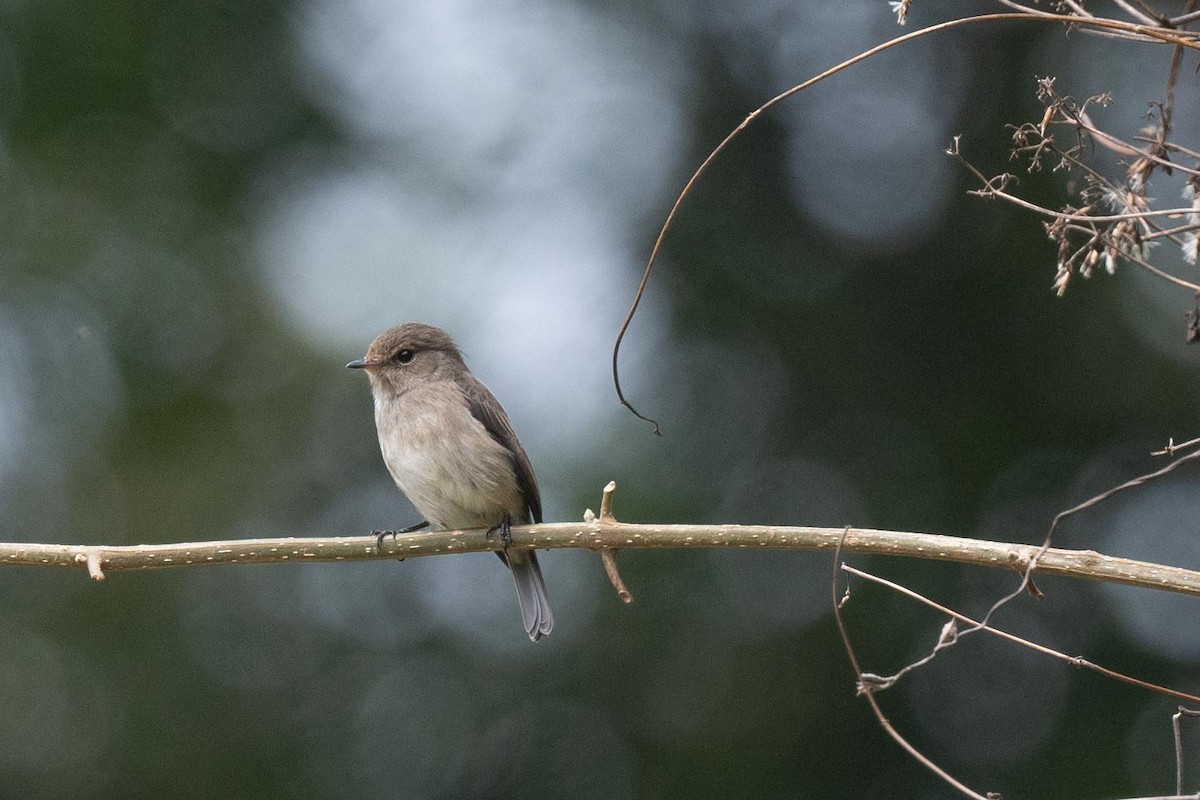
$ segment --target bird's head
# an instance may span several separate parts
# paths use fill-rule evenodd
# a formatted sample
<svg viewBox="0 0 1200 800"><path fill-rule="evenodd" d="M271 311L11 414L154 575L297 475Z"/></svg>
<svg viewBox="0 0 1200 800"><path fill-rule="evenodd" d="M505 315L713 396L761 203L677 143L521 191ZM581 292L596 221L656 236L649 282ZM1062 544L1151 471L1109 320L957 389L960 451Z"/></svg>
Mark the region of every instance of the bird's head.
<svg viewBox="0 0 1200 800"><path fill-rule="evenodd" d="M363 358L348 363L346 367L366 370L375 395L397 396L422 383L443 380L452 380L465 368L460 351L448 334L436 327L420 323L407 323L385 330L372 342Z"/></svg>

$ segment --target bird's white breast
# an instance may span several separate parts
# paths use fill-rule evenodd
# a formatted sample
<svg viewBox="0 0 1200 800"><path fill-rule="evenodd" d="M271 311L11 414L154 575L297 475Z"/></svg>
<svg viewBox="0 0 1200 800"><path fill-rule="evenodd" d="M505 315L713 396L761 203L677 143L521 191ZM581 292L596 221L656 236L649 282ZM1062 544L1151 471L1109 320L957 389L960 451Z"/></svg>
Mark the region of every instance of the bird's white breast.
<svg viewBox="0 0 1200 800"><path fill-rule="evenodd" d="M461 392L455 384L448 382L413 389L395 398L375 397L375 415L382 455L393 479L421 514L435 527L450 528L490 527L498 524L506 511L517 521L525 517L524 502L516 480L512 459L505 448L489 435L483 424L472 415Z"/></svg>

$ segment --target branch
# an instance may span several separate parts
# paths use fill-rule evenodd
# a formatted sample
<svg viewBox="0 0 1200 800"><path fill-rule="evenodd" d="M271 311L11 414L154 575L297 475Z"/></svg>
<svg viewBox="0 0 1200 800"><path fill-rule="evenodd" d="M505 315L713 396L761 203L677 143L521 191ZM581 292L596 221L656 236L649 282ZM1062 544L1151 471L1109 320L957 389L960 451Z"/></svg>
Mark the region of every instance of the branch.
<svg viewBox="0 0 1200 800"><path fill-rule="evenodd" d="M592 517L581 523L551 523L512 527L512 548L525 549L577 548L600 551L664 548L782 549L834 551L844 534L843 551L937 560L1023 571L1036 559L1035 573L1091 579L1200 596L1200 572L1171 566L1107 556L1091 551L1050 548L1041 554L1039 546L912 532L796 526L633 524L620 522L610 516ZM0 543L0 565L84 569L95 579L102 579L106 571L143 570L225 564L354 561L419 557L501 549L501 542L482 529L407 533L378 547L376 536L296 538L288 537L127 546L20 543Z"/></svg>

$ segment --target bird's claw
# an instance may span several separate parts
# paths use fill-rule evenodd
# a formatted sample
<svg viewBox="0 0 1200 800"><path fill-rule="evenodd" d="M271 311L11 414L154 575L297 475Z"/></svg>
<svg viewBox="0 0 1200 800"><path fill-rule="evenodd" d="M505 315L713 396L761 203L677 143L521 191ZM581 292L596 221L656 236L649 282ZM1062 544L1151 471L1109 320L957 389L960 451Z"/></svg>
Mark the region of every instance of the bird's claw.
<svg viewBox="0 0 1200 800"><path fill-rule="evenodd" d="M374 530L371 532L377 539L377 549L382 553L383 545L383 541L387 536L392 535L394 542L399 534L411 533L425 528L430 525L429 521L423 519L423 521L399 530Z"/></svg>
<svg viewBox="0 0 1200 800"><path fill-rule="evenodd" d="M395 540L398 534L398 531L392 530L372 530L370 534L376 537L376 546L378 551L382 552L383 548L383 542L386 537L390 535Z"/></svg>
<svg viewBox="0 0 1200 800"><path fill-rule="evenodd" d="M494 526L485 533L489 538L494 531L499 531L503 549L505 552L512 543L511 524L511 517L509 513L505 512L499 525Z"/></svg>

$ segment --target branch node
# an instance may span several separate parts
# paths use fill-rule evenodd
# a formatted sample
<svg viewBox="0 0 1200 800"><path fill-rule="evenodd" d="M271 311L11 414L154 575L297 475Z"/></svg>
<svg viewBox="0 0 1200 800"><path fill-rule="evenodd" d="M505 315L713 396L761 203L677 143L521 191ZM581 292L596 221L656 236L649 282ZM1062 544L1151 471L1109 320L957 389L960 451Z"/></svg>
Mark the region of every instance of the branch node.
<svg viewBox="0 0 1200 800"><path fill-rule="evenodd" d="M896 680L895 676L882 676L871 673L862 673L856 684L856 692L857 696L863 696L871 693L888 689L895 684Z"/></svg>
<svg viewBox="0 0 1200 800"><path fill-rule="evenodd" d="M618 551L614 549L604 549L599 552L607 575L622 602L628 604L633 602L633 597L625 585L619 573L616 563L615 556ZM608 487L615 487L611 482Z"/></svg>
<svg viewBox="0 0 1200 800"><path fill-rule="evenodd" d="M1173 437L1169 437L1167 444L1163 449L1151 452L1152 456L1174 455L1176 451L1177 447L1174 441Z"/></svg>
<svg viewBox="0 0 1200 800"><path fill-rule="evenodd" d="M1170 437L1165 448L1151 453L1152 456L1174 456L1181 451L1193 448L1200 443L1200 438L1195 438L1182 443L1175 443L1173 437Z"/></svg>

